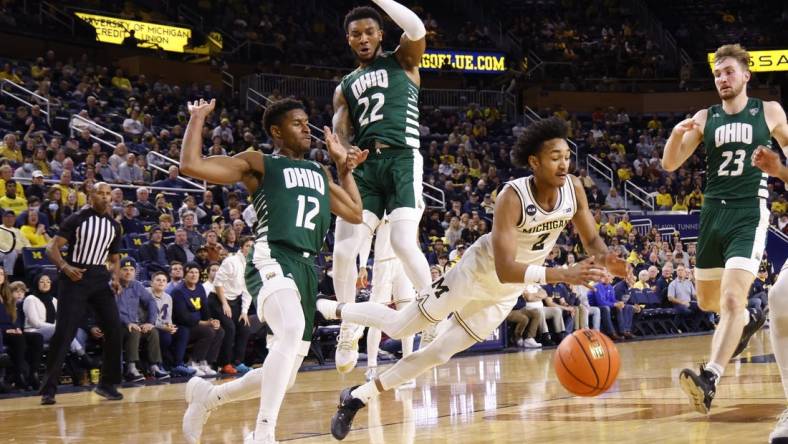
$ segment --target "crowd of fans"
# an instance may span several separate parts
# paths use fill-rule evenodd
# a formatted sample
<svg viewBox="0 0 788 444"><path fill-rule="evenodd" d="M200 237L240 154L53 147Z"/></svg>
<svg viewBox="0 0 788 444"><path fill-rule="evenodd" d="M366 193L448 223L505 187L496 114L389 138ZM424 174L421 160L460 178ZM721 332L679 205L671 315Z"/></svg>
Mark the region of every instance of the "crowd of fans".
<svg viewBox="0 0 788 444"><path fill-rule="evenodd" d="M35 388L41 351L55 317L57 277L47 268L40 251L58 231L58 225L86 202L88 186L100 179L113 183L111 208L124 230L123 292L118 305L128 333L125 348L126 378L137 382L145 375L164 379L170 375L213 375L217 370L231 374L245 371L252 362L243 351L255 324L249 304L230 316L214 289L215 275L246 243L251 230L243 218L249 192L240 186L198 190L153 152L177 159L187 118L185 101L199 97L222 97L207 86L181 87L89 63L87 58L60 61L52 51L32 62L3 60L0 78L15 81L49 99L49 116L43 114L45 102L23 107L5 97L0 105L0 205L3 225L14 232L19 241L15 251L3 257L0 318L4 340L15 364L7 376L18 388ZM648 275L635 275L621 282L600 282L590 294L560 285L527 291L513 318L523 347L557 340L576 326L600 327L614 338L633 338L641 312L657 306L675 309L676 320L691 319L690 328L700 328L703 317L692 303L693 293L684 282L691 282L695 245L683 245L678 238L664 239L658 232L640 233L625 214L605 213L601 209L622 210L621 185L627 179L668 197L657 198L658 207L687 212L702 202L703 156L700 151L677 173L666 174L657 161L668 130L681 116L631 116L621 110L598 110L590 115L570 114L560 106L543 112L568 120L581 153L595 154L614 168L616 179L609 193L603 194L586 170L576 170L588 192L596 223L612 250ZM425 168L424 181L443 191L447 205L426 210L419 238L435 277L441 275L462 256L466 247L490 230L495 196L505 181L528 173L511 165L508 150L525 127L493 107L472 106L459 110L422 107L420 129ZM227 106L217 111L204 132L204 154L230 154L253 148L270 152L257 115ZM96 367L87 352L100 341L101 333L88 317L72 348L70 366L77 370ZM576 233L570 227L548 261L561 266L583 256ZM784 229L786 222L782 183L774 182L771 206ZM311 120L319 126L331 120L331 108L305 99ZM309 158L326 163L325 149L317 142ZM532 333L521 321L542 308ZM330 275L324 268L321 291L331 294ZM763 286L767 286L774 269L765 258ZM114 144L105 129L122 133L126 142ZM333 240L328 237L325 252L329 258ZM682 286L670 291L673 278ZM658 296L655 303L647 293L646 288Z"/></svg>

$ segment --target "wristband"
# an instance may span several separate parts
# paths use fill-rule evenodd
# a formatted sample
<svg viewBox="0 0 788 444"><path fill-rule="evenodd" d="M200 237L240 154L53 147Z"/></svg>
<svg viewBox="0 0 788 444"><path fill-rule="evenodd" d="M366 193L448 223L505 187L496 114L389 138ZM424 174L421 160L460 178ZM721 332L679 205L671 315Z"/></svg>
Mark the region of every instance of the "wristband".
<svg viewBox="0 0 788 444"><path fill-rule="evenodd" d="M527 284L535 284L542 285L546 284L546 267L538 265L528 265L525 271L524 276L524 282Z"/></svg>

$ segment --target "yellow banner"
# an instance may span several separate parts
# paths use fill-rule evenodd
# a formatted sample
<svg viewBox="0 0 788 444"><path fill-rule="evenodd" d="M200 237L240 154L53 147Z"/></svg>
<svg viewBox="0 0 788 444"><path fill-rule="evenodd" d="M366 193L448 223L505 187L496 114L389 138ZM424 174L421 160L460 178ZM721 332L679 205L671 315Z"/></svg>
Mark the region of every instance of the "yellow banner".
<svg viewBox="0 0 788 444"><path fill-rule="evenodd" d="M781 50L748 51L751 57L750 64L750 70L753 72L763 72L788 71L788 49ZM714 69L714 53L708 53L708 62L712 70Z"/></svg>
<svg viewBox="0 0 788 444"><path fill-rule="evenodd" d="M84 13L80 12L74 12L78 17L88 23L96 29L97 40L104 43L121 44L130 36L130 31L134 31L139 48L161 49L174 52L184 52L184 47L188 42L192 34L191 29L130 20Z"/></svg>

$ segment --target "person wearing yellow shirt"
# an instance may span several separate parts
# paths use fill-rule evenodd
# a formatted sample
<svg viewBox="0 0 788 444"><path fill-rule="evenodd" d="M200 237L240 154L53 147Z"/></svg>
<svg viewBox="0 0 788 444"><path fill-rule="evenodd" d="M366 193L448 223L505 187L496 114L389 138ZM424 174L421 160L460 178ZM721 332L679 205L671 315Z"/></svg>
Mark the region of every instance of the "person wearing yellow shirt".
<svg viewBox="0 0 788 444"><path fill-rule="evenodd" d="M621 219L616 225L617 228L622 228L626 234L630 233L632 229L632 225L630 221L630 218L628 213L624 213Z"/></svg>
<svg viewBox="0 0 788 444"><path fill-rule="evenodd" d="M632 285L632 289L633 288L641 290L645 289L650 288L648 281L650 277L650 274L648 270L641 270L638 275L638 281Z"/></svg>
<svg viewBox="0 0 788 444"><path fill-rule="evenodd" d="M9 80L17 84L21 84L22 80L17 74L15 69L12 68L10 63L5 63L1 72L0 70L0 81Z"/></svg>
<svg viewBox="0 0 788 444"><path fill-rule="evenodd" d="M660 122L654 114L647 124L647 128L651 130L657 130L662 128L662 125L661 120Z"/></svg>
<svg viewBox="0 0 788 444"><path fill-rule="evenodd" d="M617 172L618 177L621 182L624 182L631 179L632 177L632 171L631 169L628 165L624 165L618 169Z"/></svg>
<svg viewBox="0 0 788 444"><path fill-rule="evenodd" d="M680 201L676 201L676 203L671 207L671 211L686 212L690 211L689 210L688 206L684 202Z"/></svg>
<svg viewBox="0 0 788 444"><path fill-rule="evenodd" d="M664 210L670 210L673 205L673 199L670 193L668 193L665 186L659 186L658 193L656 197L656 204L659 209Z"/></svg>
<svg viewBox="0 0 788 444"><path fill-rule="evenodd" d="M11 166L7 164L0 166L0 197L4 197L6 194L6 182L12 179L13 174L13 170ZM21 183L16 183L16 195L21 196L25 195L23 187Z"/></svg>
<svg viewBox="0 0 788 444"><path fill-rule="evenodd" d="M15 163L21 164L23 161L23 154L20 147L17 143L16 135L12 133L7 133L3 138L3 143L0 147L0 158L3 158Z"/></svg>
<svg viewBox="0 0 788 444"><path fill-rule="evenodd" d="M7 211L12 211L16 216L27 209L28 204L24 194L18 195L17 192L17 182L12 179L5 181L5 186L6 192L4 197L0 197L0 208Z"/></svg>
<svg viewBox="0 0 788 444"><path fill-rule="evenodd" d="M67 204L69 195L73 193L77 195L77 207L80 208L86 204L86 198L85 194L77 190L71 186L71 170L63 170L60 178L60 182L51 186L50 189L54 188L61 190L61 202L63 205Z"/></svg>
<svg viewBox="0 0 788 444"><path fill-rule="evenodd" d="M694 198L699 203L697 204L702 205L704 197L702 192L699 187L696 186L693 190L687 197L687 203L689 206L689 201Z"/></svg>
<svg viewBox="0 0 788 444"><path fill-rule="evenodd" d="M121 69L117 69L114 77L112 77L111 82L112 86L126 91L127 92L131 92L132 88L130 80L123 75L123 71Z"/></svg>
<svg viewBox="0 0 788 444"><path fill-rule="evenodd" d="M772 202L771 207L772 212L778 215L785 214L788 210L788 202L786 202L786 198L784 196L780 196L779 200Z"/></svg>
<svg viewBox="0 0 788 444"><path fill-rule="evenodd" d="M607 222L603 225L603 228L608 236L611 237L615 236L617 230L615 218L613 215L610 215Z"/></svg>
<svg viewBox="0 0 788 444"><path fill-rule="evenodd" d="M29 211L27 214L27 221L20 229L21 232L29 242L32 248L45 247L51 239L49 235L46 232L45 226L39 222L38 211Z"/></svg>

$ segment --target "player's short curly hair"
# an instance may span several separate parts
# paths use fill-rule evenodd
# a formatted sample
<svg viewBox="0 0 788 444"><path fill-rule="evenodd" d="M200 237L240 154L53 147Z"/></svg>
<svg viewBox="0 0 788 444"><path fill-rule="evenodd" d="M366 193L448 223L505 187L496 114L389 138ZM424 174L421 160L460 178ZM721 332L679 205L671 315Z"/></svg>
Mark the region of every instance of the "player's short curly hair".
<svg viewBox="0 0 788 444"><path fill-rule="evenodd" d="M369 6L360 6L352 9L347 13L344 19L344 28L347 33L348 31L349 24L354 21L368 18L375 20L380 28L382 28L383 21L381 15L377 9Z"/></svg>
<svg viewBox="0 0 788 444"><path fill-rule="evenodd" d="M529 167L528 160L531 155L536 156L546 141L554 139L566 139L568 136L568 126L565 121L557 117L552 117L535 122L530 125L519 138L512 149L511 160L516 166L523 167Z"/></svg>
<svg viewBox="0 0 788 444"><path fill-rule="evenodd" d="M714 54L714 62L715 64L729 57L734 58L742 66L744 70L750 71L749 63L750 64L751 57L747 50L739 44L727 44L719 47Z"/></svg>
<svg viewBox="0 0 788 444"><path fill-rule="evenodd" d="M306 110L303 102L293 99L288 98L286 99L279 100L268 105L263 116L263 123L264 129L270 138L274 138L270 130L271 126L280 125L285 114L290 111L296 109Z"/></svg>

